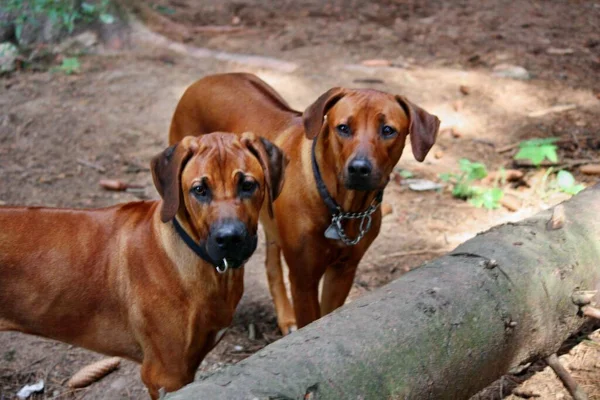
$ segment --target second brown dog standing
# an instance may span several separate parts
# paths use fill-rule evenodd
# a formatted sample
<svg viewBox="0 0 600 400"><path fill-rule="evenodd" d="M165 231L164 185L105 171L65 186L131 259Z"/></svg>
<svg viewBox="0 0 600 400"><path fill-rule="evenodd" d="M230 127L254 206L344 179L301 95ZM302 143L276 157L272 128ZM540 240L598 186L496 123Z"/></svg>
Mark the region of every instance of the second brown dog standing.
<svg viewBox="0 0 600 400"><path fill-rule="evenodd" d="M379 232L381 220L379 205L390 174L401 156L409 135L413 154L418 161L423 161L435 141L439 126L439 119L404 98L375 90L331 89L318 98L303 114L290 108L277 92L256 76L249 74L224 74L205 77L188 87L176 108L170 128L170 144L180 140L184 135L222 130L237 133L251 130L278 145L290 159L286 181L279 199L274 205L274 220L263 211L261 221L265 229L267 244L267 274L280 328L284 334L303 326L343 305L350 290L360 260ZM280 257L281 250L288 265L293 301L293 310L285 290ZM319 305L318 290L320 279L324 278L322 296Z"/></svg>
<svg viewBox="0 0 600 400"><path fill-rule="evenodd" d="M282 152L268 141L249 134L238 136L221 132L196 138L186 137L151 160L153 179L163 200L130 203L94 210L59 209L24 207L0 207L0 331L11 330L52 338L110 355L123 357L142 363L141 376L153 399L158 398L160 389L173 391L192 381L202 359L219 341L230 323L243 291L243 265L256 249L258 218L263 201L270 202L278 196L283 183L286 160Z"/></svg>

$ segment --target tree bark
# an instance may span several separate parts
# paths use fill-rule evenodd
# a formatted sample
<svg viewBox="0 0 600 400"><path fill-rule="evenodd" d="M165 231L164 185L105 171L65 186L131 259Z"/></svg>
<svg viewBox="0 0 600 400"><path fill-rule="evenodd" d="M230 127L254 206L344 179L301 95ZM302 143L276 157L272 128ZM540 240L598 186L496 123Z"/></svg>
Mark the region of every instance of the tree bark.
<svg viewBox="0 0 600 400"><path fill-rule="evenodd" d="M525 220L496 227L466 242L448 254L406 274L399 279L341 308L335 312L272 344L245 360L166 397L171 400L206 399L467 399L516 366L554 354L568 337L580 329L586 318L571 298L575 291L598 290L600 285L600 184L584 191L562 205L564 213L562 228L554 229L546 226L554 211L547 210Z"/></svg>

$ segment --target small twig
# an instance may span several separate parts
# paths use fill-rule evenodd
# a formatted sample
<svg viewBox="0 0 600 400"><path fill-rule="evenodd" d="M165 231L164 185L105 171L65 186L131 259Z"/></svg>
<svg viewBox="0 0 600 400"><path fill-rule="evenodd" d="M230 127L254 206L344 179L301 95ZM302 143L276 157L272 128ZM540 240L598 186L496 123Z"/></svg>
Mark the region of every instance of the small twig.
<svg viewBox="0 0 600 400"><path fill-rule="evenodd" d="M516 167L528 168L539 167L547 167L556 166L573 167L588 164L592 164L600 162L600 159L579 159L567 160L559 162L543 161L539 164L534 164L531 160L527 159L522 159L518 160L512 160Z"/></svg>
<svg viewBox="0 0 600 400"><path fill-rule="evenodd" d="M243 31L248 30L242 26L220 25L206 25L192 28L193 33L212 33L216 34L227 33L234 33Z"/></svg>
<svg viewBox="0 0 600 400"><path fill-rule="evenodd" d="M50 398L50 400L54 400L62 397L69 394L74 394L78 392L89 390L89 388L85 387L87 388L70 389L58 394L55 396Z"/></svg>
<svg viewBox="0 0 600 400"><path fill-rule="evenodd" d="M96 170L101 173L107 172L106 171L106 169L100 165L99 165L83 159L77 159L77 162L78 164L86 166Z"/></svg>
<svg viewBox="0 0 600 400"><path fill-rule="evenodd" d="M379 259L382 260L384 259L397 257L414 255L429 254L434 254L445 253L449 251L451 251L447 249L419 249L421 250L417 250L398 252L387 254L382 255Z"/></svg>
<svg viewBox="0 0 600 400"><path fill-rule="evenodd" d="M529 117L540 117L548 114L569 111L577 108L577 105L573 104L566 104L564 105L559 105L553 106L548 108L535 111L528 114Z"/></svg>
<svg viewBox="0 0 600 400"><path fill-rule="evenodd" d="M34 365L35 365L45 360L49 356L44 356L34 361L25 367L24 367L17 371L18 374L20 374L26 371Z"/></svg>
<svg viewBox="0 0 600 400"><path fill-rule="evenodd" d="M518 148L522 141L518 141L520 142L513 143L502 147L500 147L495 151L498 153L502 153L507 152L516 148ZM563 144L570 143L574 141L572 136L568 137L562 137L555 141L554 144ZM580 137L579 136L578 141L582 139L592 137L592 135L584 135Z"/></svg>
<svg viewBox="0 0 600 400"><path fill-rule="evenodd" d="M588 397L584 390L580 387L563 365L560 362L556 354L553 354L546 358L545 357L545 362L550 366L557 376L562 382L565 387L572 396L574 400L588 400Z"/></svg>

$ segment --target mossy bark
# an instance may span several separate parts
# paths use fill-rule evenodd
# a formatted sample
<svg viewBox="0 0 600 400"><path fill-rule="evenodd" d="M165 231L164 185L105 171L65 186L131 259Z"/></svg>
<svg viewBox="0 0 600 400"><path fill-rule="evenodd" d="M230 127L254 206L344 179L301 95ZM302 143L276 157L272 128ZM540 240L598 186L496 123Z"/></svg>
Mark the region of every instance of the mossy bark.
<svg viewBox="0 0 600 400"><path fill-rule="evenodd" d="M515 366L553 354L566 339L580 328L584 321L571 297L575 291L600 289L600 184L564 203L565 223L561 229L548 230L546 224L554 211L548 210L518 223L498 226L466 242L447 255L422 266L374 292L359 299L299 331L270 345L244 361L167 396L169 400L209 399L465 399L482 389Z"/></svg>

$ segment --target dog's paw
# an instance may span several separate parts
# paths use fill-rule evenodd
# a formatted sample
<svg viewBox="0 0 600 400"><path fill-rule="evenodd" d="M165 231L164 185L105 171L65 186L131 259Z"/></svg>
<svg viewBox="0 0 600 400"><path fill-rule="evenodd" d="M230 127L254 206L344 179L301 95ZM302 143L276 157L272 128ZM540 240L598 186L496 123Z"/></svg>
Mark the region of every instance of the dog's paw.
<svg viewBox="0 0 600 400"><path fill-rule="evenodd" d="M286 336L298 330L295 320L291 322L280 324L280 329L282 333L283 336Z"/></svg>
<svg viewBox="0 0 600 400"><path fill-rule="evenodd" d="M297 326L295 325L291 325L293 326L289 326L288 330L288 334L290 334L298 330Z"/></svg>

